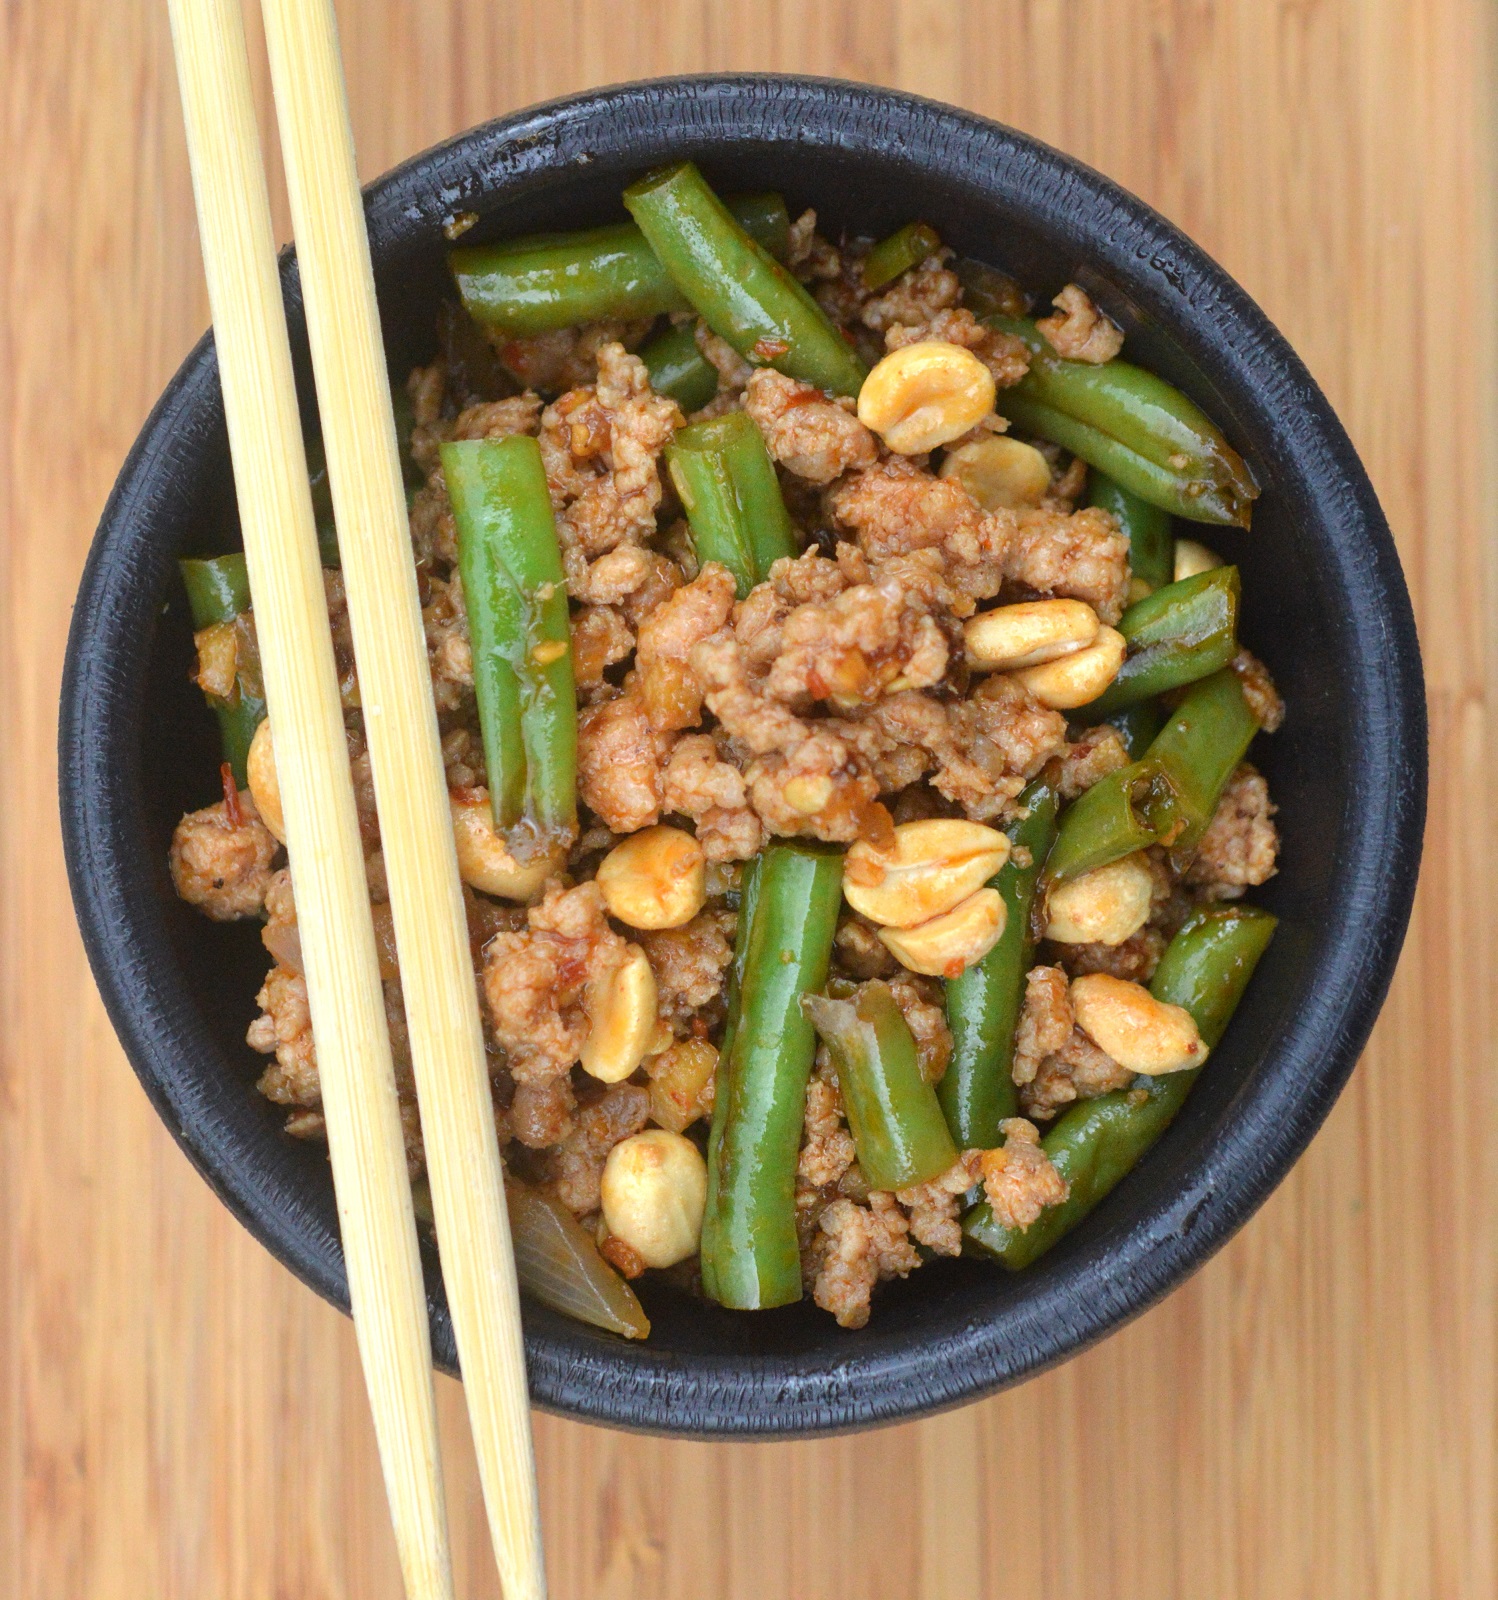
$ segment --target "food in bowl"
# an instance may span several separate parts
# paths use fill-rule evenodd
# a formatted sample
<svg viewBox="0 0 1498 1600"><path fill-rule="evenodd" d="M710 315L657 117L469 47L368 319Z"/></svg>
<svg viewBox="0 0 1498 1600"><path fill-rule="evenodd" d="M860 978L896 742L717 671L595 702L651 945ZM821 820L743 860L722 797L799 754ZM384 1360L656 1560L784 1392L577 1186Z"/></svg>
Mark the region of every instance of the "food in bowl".
<svg viewBox="0 0 1498 1600"><path fill-rule="evenodd" d="M651 1270L741 1310L812 1298L848 1328L865 1324L877 1283L964 1250L1023 1268L1096 1205L1160 1135L1204 1068L1275 926L1240 897L1273 874L1278 845L1266 783L1244 757L1284 713L1267 671L1238 643L1238 570L1175 531L1174 519L1245 528L1257 490L1243 460L1185 396L1121 357L1122 330L1074 283L1038 321L1022 288L988 265L953 258L927 224L834 245L772 195L720 201L689 162L648 176L624 193L631 224L454 250L460 304L443 312L437 360L413 372L401 396L413 544L523 1282L546 1302L628 1335L648 1327L628 1282ZM178 893L214 918L262 917L271 966L248 1042L272 1058L259 1083L299 1138L321 1136L317 1069L242 559L183 563L198 632L196 675L224 728L223 800L182 818L170 850ZM324 512L326 580L414 1179L423 1159L359 699L331 517Z"/></svg>

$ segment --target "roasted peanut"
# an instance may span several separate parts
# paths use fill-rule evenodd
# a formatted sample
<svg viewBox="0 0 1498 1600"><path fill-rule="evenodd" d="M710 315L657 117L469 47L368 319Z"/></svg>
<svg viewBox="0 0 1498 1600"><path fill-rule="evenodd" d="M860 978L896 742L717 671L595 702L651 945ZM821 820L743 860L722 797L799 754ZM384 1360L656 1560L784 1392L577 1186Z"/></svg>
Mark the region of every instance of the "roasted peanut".
<svg viewBox="0 0 1498 1600"><path fill-rule="evenodd" d="M1095 611L1084 602L1072 599L1052 599L1004 605L978 614L963 624L968 664L982 670L1016 671L1049 662L1082 650L1097 641L1101 626Z"/></svg>
<svg viewBox="0 0 1498 1600"><path fill-rule="evenodd" d="M897 960L910 971L930 976L952 978L986 955L1003 933L1007 912L999 891L985 886L948 912L910 928L880 928L877 934Z"/></svg>
<svg viewBox="0 0 1498 1600"><path fill-rule="evenodd" d="M1101 626L1094 642L1082 649L1042 664L1017 671L1012 676L1045 706L1057 710L1068 710L1084 705L1096 698L1113 682L1124 660L1127 645L1121 633L1111 627Z"/></svg>
<svg viewBox="0 0 1498 1600"><path fill-rule="evenodd" d="M715 1047L705 1039L689 1039L675 1043L645 1064L650 1078L650 1113L653 1121L670 1131L679 1133L709 1113L712 1109L714 1077L719 1056Z"/></svg>
<svg viewBox="0 0 1498 1600"><path fill-rule="evenodd" d="M657 1017L657 988L648 959L640 946L628 944L623 962L592 977L584 989L583 1007L591 1026L578 1058L585 1071L602 1082L614 1083L630 1076L641 1063L654 1036Z"/></svg>
<svg viewBox="0 0 1498 1600"><path fill-rule="evenodd" d="M655 930L680 927L692 919L705 903L705 855L696 838L680 829L663 824L647 828L624 839L608 853L598 867L596 879L610 914L635 928Z"/></svg>
<svg viewBox="0 0 1498 1600"><path fill-rule="evenodd" d="M1176 539L1174 550L1174 580L1179 581L1222 566L1223 560L1208 547L1192 539Z"/></svg>
<svg viewBox="0 0 1498 1600"><path fill-rule="evenodd" d="M875 365L859 391L857 410L859 420L882 438L891 450L901 454L919 454L960 437L993 411L996 392L994 378L982 361L962 346L938 341L921 341L890 352Z"/></svg>
<svg viewBox="0 0 1498 1600"><path fill-rule="evenodd" d="M608 1154L600 1184L603 1217L610 1233L633 1248L647 1267L660 1268L672 1266L695 1253L699 1247L707 1186L706 1163L694 1144L682 1135L662 1129L648 1129L623 1140Z"/></svg>
<svg viewBox="0 0 1498 1600"><path fill-rule="evenodd" d="M957 479L984 511L1038 507L1049 489L1051 472L1045 457L1033 446L1003 435L974 440L947 453L938 475Z"/></svg>
<svg viewBox="0 0 1498 1600"><path fill-rule="evenodd" d="M960 819L937 818L901 824L894 829L894 850L884 854L862 840L852 845L844 860L843 891L848 903L872 921L888 927L910 928L953 909L990 879L1008 859L1010 844L1006 835L982 824Z"/></svg>
<svg viewBox="0 0 1498 1600"><path fill-rule="evenodd" d="M267 717L260 722L253 736L246 758L247 785L262 822L282 845L286 843L284 816L275 761L270 722Z"/></svg>
<svg viewBox="0 0 1498 1600"><path fill-rule="evenodd" d="M1141 929L1149 917L1154 881L1147 858L1139 851L1053 886L1048 899L1046 937L1056 942L1072 944L1095 943L1116 947Z"/></svg>
<svg viewBox="0 0 1498 1600"><path fill-rule="evenodd" d="M1162 1075L1201 1065L1209 1054L1193 1018L1184 1008L1157 1000L1142 985L1105 974L1088 974L1073 980L1069 993L1077 1025L1104 1051L1128 1070L1147 1075Z"/></svg>
<svg viewBox="0 0 1498 1600"><path fill-rule="evenodd" d="M525 902L533 898L547 878L559 870L565 857L561 851L551 852L524 863L518 863L494 828L488 795L479 792L461 795L450 793L450 804L460 876L471 887L493 896Z"/></svg>

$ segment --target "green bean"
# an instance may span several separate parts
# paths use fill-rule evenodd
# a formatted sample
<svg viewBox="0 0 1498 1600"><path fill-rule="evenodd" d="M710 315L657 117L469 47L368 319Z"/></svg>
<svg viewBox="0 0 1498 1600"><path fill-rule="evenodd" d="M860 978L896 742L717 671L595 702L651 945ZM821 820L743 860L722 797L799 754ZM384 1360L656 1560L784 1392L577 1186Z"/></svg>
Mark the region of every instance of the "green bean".
<svg viewBox="0 0 1498 1600"><path fill-rule="evenodd" d="M861 361L806 289L737 223L690 161L652 173L626 190L623 200L678 288L713 330L748 360L778 370L834 394L856 395L867 373Z"/></svg>
<svg viewBox="0 0 1498 1600"><path fill-rule="evenodd" d="M1247 526L1258 489L1247 466L1218 429L1194 403L1159 377L1120 359L1097 365L1061 359L1029 319L994 315L984 319L989 326L1020 338L1030 351L1031 370L1017 386L999 392L998 408L1020 427L1056 441L1146 501L1189 520Z"/></svg>
<svg viewBox="0 0 1498 1600"><path fill-rule="evenodd" d="M887 984L875 980L860 986L854 998L836 999L821 995L806 995L801 1007L831 1051L860 1169L872 1188L895 1191L926 1182L949 1171L959 1154L949 1132L934 1087L922 1074L915 1040Z"/></svg>
<svg viewBox="0 0 1498 1600"><path fill-rule="evenodd" d="M1174 539L1170 514L1121 485L1096 468L1090 476L1088 504L1110 512L1130 542L1130 573L1153 591L1173 582Z"/></svg>
<svg viewBox="0 0 1498 1600"><path fill-rule="evenodd" d="M1166 712L1157 700L1144 700L1115 712L1105 720L1119 731L1131 760L1139 760L1145 754L1150 744L1163 727L1166 719Z"/></svg>
<svg viewBox="0 0 1498 1600"><path fill-rule="evenodd" d="M1137 1164L1173 1120L1203 1068L1197 1067L1159 1077L1136 1079L1132 1088L1074 1104L1042 1139L1042 1147L1071 1188L1068 1198L1023 1231L1003 1227L985 1201L974 1208L964 1222L965 1245L1016 1270L1033 1262L1083 1219ZM1260 909L1244 906L1220 906L1197 911L1173 938L1149 988L1156 998L1188 1009L1209 1049L1218 1043L1274 931L1277 919Z"/></svg>
<svg viewBox="0 0 1498 1600"><path fill-rule="evenodd" d="M459 560L473 651L476 690L495 825L509 836L512 853L521 861L572 837L576 827L576 706L566 589L546 478L537 441L528 435L447 443L441 446L441 461L457 527Z"/></svg>
<svg viewBox="0 0 1498 1600"><path fill-rule="evenodd" d="M1028 298L1018 282L1004 273L972 258L962 258L953 266L962 288L964 306L979 318L995 315L1023 317L1028 309Z"/></svg>
<svg viewBox="0 0 1498 1600"><path fill-rule="evenodd" d="M862 263L861 274L864 288L871 292L879 290L941 249L941 240L934 230L925 222L910 222L873 246Z"/></svg>
<svg viewBox="0 0 1498 1600"><path fill-rule="evenodd" d="M702 1237L701 1268L704 1293L725 1306L751 1310L799 1300L802 1288L794 1200L795 1179L806 1089L815 1051L815 1031L801 1009L801 997L825 988L841 895L841 852L805 842L777 841L763 851L740 913L733 1002L719 1064L708 1156L708 1190Z"/></svg>
<svg viewBox="0 0 1498 1600"><path fill-rule="evenodd" d="M1032 912L1037 884L1056 835L1058 798L1055 786L1039 778L1019 796L1020 816L1006 828L1012 847L1011 857L991 881L1006 905L1004 933L985 957L945 984L947 1018L953 1041L952 1057L936 1091L948 1124L960 1149L991 1149L1000 1143L999 1123L1016 1115L1016 1093L1011 1073L1015 1031L1034 943Z"/></svg>
<svg viewBox="0 0 1498 1600"><path fill-rule="evenodd" d="M513 337L529 336L604 318L638 318L687 309L687 302L632 221L579 232L533 235L496 244L463 247L449 252L449 260L465 309L477 320ZM734 196L727 207L740 226L774 257L785 254L789 218L779 195Z"/></svg>
<svg viewBox="0 0 1498 1600"><path fill-rule="evenodd" d="M1260 726L1247 701L1237 674L1226 668L1194 686L1150 746L1147 758L1157 764L1167 780L1167 791L1155 812L1160 841L1182 860L1193 854L1217 807L1221 794Z"/></svg>
<svg viewBox="0 0 1498 1600"><path fill-rule="evenodd" d="M1170 788L1160 764L1148 756L1112 773L1082 793L1062 815L1055 844L1046 862L1045 879L1048 884L1083 874L1156 843L1164 820L1162 808L1170 798Z"/></svg>
<svg viewBox="0 0 1498 1600"><path fill-rule="evenodd" d="M205 699L214 711L219 724L222 753L241 789L247 784L247 754L256 729L267 713L254 643L249 585L244 555L238 552L214 558L180 560L179 564L196 632L219 624L235 626L236 680L233 695L227 698L205 693Z"/></svg>
<svg viewBox="0 0 1498 1600"><path fill-rule="evenodd" d="M784 504L775 469L757 425L745 411L737 410L678 430L664 451L671 477L685 510L699 561L719 561L734 574L740 599L767 576L774 560L797 555L796 531Z"/></svg>
<svg viewBox="0 0 1498 1600"><path fill-rule="evenodd" d="M716 395L719 385L719 373L700 351L695 338L695 323L687 322L672 327L641 348L638 353L647 368L653 390L676 400L684 413L690 414L702 408Z"/></svg>
<svg viewBox="0 0 1498 1600"><path fill-rule="evenodd" d="M1127 655L1113 683L1097 699L1077 711L1078 721L1102 721L1124 707L1204 678L1227 665L1238 652L1236 632L1240 598L1240 578L1236 566L1222 566L1164 586L1127 608L1118 625L1128 645Z"/></svg>

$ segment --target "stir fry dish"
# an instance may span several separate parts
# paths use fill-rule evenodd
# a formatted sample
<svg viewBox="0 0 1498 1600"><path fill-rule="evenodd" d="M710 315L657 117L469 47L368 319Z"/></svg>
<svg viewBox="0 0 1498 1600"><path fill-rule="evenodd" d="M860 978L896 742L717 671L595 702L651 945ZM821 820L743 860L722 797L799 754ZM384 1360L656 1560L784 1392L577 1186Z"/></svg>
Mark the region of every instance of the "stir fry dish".
<svg viewBox="0 0 1498 1600"><path fill-rule="evenodd" d="M629 1337L649 1330L632 1282L647 1273L742 1311L812 1299L847 1329L864 1325L878 1284L959 1253L1024 1269L1104 1200L1159 1138L1205 1069L1276 926L1241 897L1273 875L1279 844L1266 782L1246 756L1284 714L1268 671L1238 641L1239 571L1181 528L1247 529L1257 485L1221 431L1181 392L1123 357L1124 333L1075 282L1044 308L994 267L954 256L928 224L832 242L774 195L719 197L689 162L647 175L623 193L630 221L589 231L456 246L433 359L395 395L409 486L411 534L521 1282L542 1303ZM184 561L200 685L222 726L221 799L181 819L169 855L178 894L215 920L259 918L270 963L247 1042L269 1059L257 1085L298 1139L322 1138L318 1067L243 557ZM413 1181L422 1200L423 1148L337 538L316 443L309 449L334 641Z"/></svg>

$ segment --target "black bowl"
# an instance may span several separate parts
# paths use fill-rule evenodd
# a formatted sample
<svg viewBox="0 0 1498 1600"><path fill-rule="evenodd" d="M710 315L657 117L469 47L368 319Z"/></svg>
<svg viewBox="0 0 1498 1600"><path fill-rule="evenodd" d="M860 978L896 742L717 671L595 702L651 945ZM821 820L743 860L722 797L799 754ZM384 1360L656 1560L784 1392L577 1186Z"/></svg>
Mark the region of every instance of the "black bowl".
<svg viewBox="0 0 1498 1600"><path fill-rule="evenodd" d="M994 1391L1077 1352L1149 1306L1216 1250L1268 1195L1325 1117L1367 1038L1402 942L1418 868L1425 794L1424 700L1416 633L1394 546L1355 451L1306 370L1250 299L1174 227L1099 175L1032 139L945 106L864 86L809 79L740 76L665 80L592 92L489 124L413 160L370 187L366 205L392 371L431 357L435 308L446 294L444 220L471 210L482 219L470 238L612 220L625 181L664 159L693 156L722 187L783 190L793 208L814 204L827 231L878 232L925 217L957 251L990 260L1046 294L1077 278L1128 328L1131 354L1193 395L1244 451L1264 489L1251 534L1207 533L1243 569L1246 641L1271 665L1290 707L1286 726L1255 755L1273 782L1285 844L1280 873L1258 897L1282 924L1226 1039L1176 1124L1135 1172L1057 1249L1021 1276L969 1261L941 1262L881 1291L869 1328L848 1334L808 1303L751 1317L644 1284L653 1337L631 1345L526 1304L530 1389L539 1406L610 1424L693 1435L800 1435L908 1418ZM174 559L238 543L215 350L205 337L172 381L134 447L107 506L82 580L68 648L60 727L62 812L73 895L94 972L126 1051L167 1125L226 1204L301 1279L346 1310L348 1292L325 1153L288 1137L252 1084L261 1063L242 1042L265 961L254 926L211 926L174 897L165 865L174 820L211 797L216 733L187 677L191 635ZM454 1367L453 1334L433 1261L427 1261L434 1341L440 1364ZM295 261L282 271L307 394L304 334Z"/></svg>

